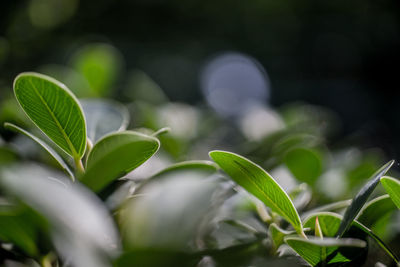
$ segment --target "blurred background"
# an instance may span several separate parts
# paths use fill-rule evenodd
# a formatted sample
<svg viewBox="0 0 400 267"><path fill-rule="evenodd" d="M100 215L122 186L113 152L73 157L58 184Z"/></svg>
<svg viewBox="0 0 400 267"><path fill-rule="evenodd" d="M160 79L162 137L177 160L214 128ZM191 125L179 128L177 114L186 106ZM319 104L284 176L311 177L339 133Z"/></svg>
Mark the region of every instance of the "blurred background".
<svg viewBox="0 0 400 267"><path fill-rule="evenodd" d="M384 163L391 159L400 160L400 114L398 77L400 54L400 2L396 0L317 1L259 0L250 1L104 0L2 0L0 13L0 166L18 162L45 163L55 168L60 168L47 154L25 137L4 129L3 122L7 121L28 129L45 139L23 113L13 95L12 81L22 71L35 71L49 75L64 83L81 101L87 122L88 136L94 143L103 135L118 130L131 129L151 134L167 126L171 130L158 132L161 143L161 150L147 162L126 176L101 197L108 210L114 210L129 197L142 192L155 197L133 199L130 207L133 212L119 218L127 252L145 248L173 248L178 251L231 248L245 240L254 240L254 233L231 223L236 219L246 222L264 237L268 230L253 199L229 182L215 174L216 170L197 170L196 163L183 172L176 166L165 173L159 171L177 162L208 159L209 150L222 149L236 152L259 164L269 172L290 195L299 211L309 211L319 205L352 198L366 180ZM400 243L399 212L390 212L369 226L398 252ZM267 256L263 250L250 252L251 257L271 257L276 254L273 248ZM9 187L28 189L32 186L13 184ZM391 170L391 174L399 178L398 165ZM385 192L379 187L376 196ZM71 247L80 250L72 240ZM227 267L238 259L232 258ZM158 183L157 176L165 177ZM33 167L26 173L35 173Z"/></svg>
<svg viewBox="0 0 400 267"><path fill-rule="evenodd" d="M247 59L250 66L246 73L242 73L243 66L234 66L232 71L241 73L243 77L234 74L238 81L260 79L252 84L232 82L242 89L242 94L250 94L275 108L290 102L303 102L329 108L339 117L340 124L333 140L340 140L351 135L359 145L367 147L377 146L383 148L389 157L398 157L400 150L400 133L398 75L400 55L400 4L397 0L325 1L227 1L123 0L119 1L103 0L94 1L72 0L16 0L2 1L0 21L0 77L1 95L3 99L9 94L13 79L20 72L29 70L59 72L67 72L69 67L78 65L76 53L88 43L107 43L114 57L98 59L102 61L111 61L104 68L118 67L103 87L112 86L115 92L122 92L132 76L131 69L140 70L154 81L170 100L195 104L206 103L202 87L214 86L206 83L225 83L228 77L204 77L204 71L210 61L224 55L229 57L215 64L228 64ZM116 93L118 98L123 101L123 94ZM239 53L243 58L235 58Z"/></svg>

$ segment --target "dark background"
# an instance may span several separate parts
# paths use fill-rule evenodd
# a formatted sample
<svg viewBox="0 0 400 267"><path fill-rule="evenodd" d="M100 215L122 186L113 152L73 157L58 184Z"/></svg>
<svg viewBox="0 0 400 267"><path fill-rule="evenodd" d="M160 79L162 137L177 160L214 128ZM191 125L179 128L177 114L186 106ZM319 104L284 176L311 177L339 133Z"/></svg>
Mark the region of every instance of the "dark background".
<svg viewBox="0 0 400 267"><path fill-rule="evenodd" d="M268 73L272 88L271 104L276 108L288 102L299 101L328 107L337 113L342 122L342 127L337 139L350 135L355 136L358 144L365 147L380 146L391 157L398 158L400 154L400 104L399 78L400 44L400 0L358 0L354 1L288 0L275 1L271 0L239 1L226 0L182 1L151 0L121 1L104 0L90 1L76 0L75 10L61 22L50 27L37 27L31 23L28 14L29 5L35 2L40 4L64 2L69 0L6 0L1 2L0 25L0 74L1 96L19 72L35 69L42 63L64 63L69 52L81 44L94 41L108 42L115 46L124 55L126 69L139 68L149 74L165 91L172 101L182 101L196 104L204 101L199 88L199 74L205 61L212 56L222 51L237 51L254 57L262 64ZM65 9L57 6L50 11L61 17Z"/></svg>

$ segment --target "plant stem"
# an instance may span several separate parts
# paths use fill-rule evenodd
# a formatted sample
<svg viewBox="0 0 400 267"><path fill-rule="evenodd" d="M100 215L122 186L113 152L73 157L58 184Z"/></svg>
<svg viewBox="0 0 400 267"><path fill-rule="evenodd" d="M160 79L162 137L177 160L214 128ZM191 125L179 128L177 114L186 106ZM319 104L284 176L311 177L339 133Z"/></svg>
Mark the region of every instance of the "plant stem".
<svg viewBox="0 0 400 267"><path fill-rule="evenodd" d="M76 170L78 175L76 176L81 177L85 172L85 170L81 159L77 158L74 159Z"/></svg>

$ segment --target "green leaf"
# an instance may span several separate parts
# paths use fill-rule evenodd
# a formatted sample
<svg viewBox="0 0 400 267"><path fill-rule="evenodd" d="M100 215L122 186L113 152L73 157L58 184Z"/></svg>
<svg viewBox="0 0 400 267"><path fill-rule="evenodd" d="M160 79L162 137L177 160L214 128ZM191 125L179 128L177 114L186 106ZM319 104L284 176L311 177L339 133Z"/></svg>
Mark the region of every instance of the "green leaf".
<svg viewBox="0 0 400 267"><path fill-rule="evenodd" d="M191 160L189 161L185 161L173 164L164 169L152 176L152 178L154 178L162 176L166 174L174 172L189 171L195 171L203 173L207 175L210 175L214 173L218 170L218 166L214 163L210 161L204 160Z"/></svg>
<svg viewBox="0 0 400 267"><path fill-rule="evenodd" d="M69 261L72 266L109 266L103 261L119 250L119 241L115 224L109 212L102 202L89 190L79 183L72 183L59 173L52 172L38 165L34 165L22 164L2 169L0 176L0 185L3 190L19 199L31 207L46 219L51 230L52 243L61 256ZM39 236L39 244L43 237Z"/></svg>
<svg viewBox="0 0 400 267"><path fill-rule="evenodd" d="M309 228L314 231L315 227L316 218L318 218L319 224L321 229L324 236L329 237L333 237L336 233L339 228L342 218L341 216L335 213L329 212L321 212L313 214L304 220L304 224L302 225L306 228Z"/></svg>
<svg viewBox="0 0 400 267"><path fill-rule="evenodd" d="M399 209L400 209L400 181L391 177L382 177L381 180L381 182L383 186L389 195L390 197Z"/></svg>
<svg viewBox="0 0 400 267"><path fill-rule="evenodd" d="M126 130L129 123L130 118L129 113L125 106L113 101L107 100L100 100L86 99L81 101L82 107L86 118L87 134L88 138L94 143L99 139L107 134L114 132Z"/></svg>
<svg viewBox="0 0 400 267"><path fill-rule="evenodd" d="M72 179L73 180L75 180L75 177L73 173L65 162L58 153L42 140L25 130L11 123L6 122L4 125L5 128L23 134L28 137L30 138L37 143L49 153L57 162L61 167Z"/></svg>
<svg viewBox="0 0 400 267"><path fill-rule="evenodd" d="M286 165L296 178L297 180L308 183L308 184L313 185L321 174L322 172L322 162L321 155L315 150L304 148L295 148L286 153L284 158L284 162Z"/></svg>
<svg viewBox="0 0 400 267"><path fill-rule="evenodd" d="M366 204L360 212L359 216L357 217L357 221L368 227L371 227L381 219L387 214L398 209L397 208L396 206L393 202L389 195L383 195L372 200L367 203ZM381 182L382 180L384 178L381 178Z"/></svg>
<svg viewBox="0 0 400 267"><path fill-rule="evenodd" d="M284 243L284 239L286 236L296 233L293 231L287 231L282 229L274 223L271 223L269 227L269 233L275 246L275 248L277 248Z"/></svg>
<svg viewBox="0 0 400 267"><path fill-rule="evenodd" d="M304 227L308 227L312 230L315 229L315 218L318 217L323 234L330 237L334 236L340 225L343 218L341 215L335 213L327 212L319 212L321 213L316 213L307 218L304 222ZM398 262L398 258L384 242L368 228L356 220L352 222L351 227L356 227L371 237L395 262Z"/></svg>
<svg viewBox="0 0 400 267"><path fill-rule="evenodd" d="M98 141L94 146L90 152L86 163L87 171L80 181L96 192L99 192L114 180L123 176L134 169L139 166L156 153L160 145L158 139L135 132L131 131L124 131L107 135Z"/></svg>
<svg viewBox="0 0 400 267"><path fill-rule="evenodd" d="M14 89L15 95L21 107L32 121L53 141L61 148L75 159L79 159L83 156L86 146L86 130L85 121L82 110L77 99L69 90L65 85L50 77L41 74L30 72L18 74L14 82Z"/></svg>
<svg viewBox="0 0 400 267"><path fill-rule="evenodd" d="M358 239L346 238L342 238L338 239L334 238L326 238L322 239L318 238L312 238L306 239L298 237L286 237L285 242L302 257L306 261L313 266L316 266L327 259L323 257L325 251L327 257L336 251L341 247L345 247L362 248L366 247L366 242ZM339 252L334 258L329 260L329 263L338 262L344 262L351 261L341 254Z"/></svg>
<svg viewBox="0 0 400 267"><path fill-rule="evenodd" d="M237 183L249 192L258 198L274 211L290 222L299 234L303 234L303 230L300 218L297 211L292 202L287 194L273 178L264 170L259 166L247 159L239 155L230 152L220 151L211 151L209 154L212 159Z"/></svg>
<svg viewBox="0 0 400 267"><path fill-rule="evenodd" d="M342 221L336 236L341 237L347 230L360 211L379 182L381 178L390 168L394 164L394 160L391 160L379 169L372 177L367 183L358 193L353 200L351 204L347 209L345 213Z"/></svg>

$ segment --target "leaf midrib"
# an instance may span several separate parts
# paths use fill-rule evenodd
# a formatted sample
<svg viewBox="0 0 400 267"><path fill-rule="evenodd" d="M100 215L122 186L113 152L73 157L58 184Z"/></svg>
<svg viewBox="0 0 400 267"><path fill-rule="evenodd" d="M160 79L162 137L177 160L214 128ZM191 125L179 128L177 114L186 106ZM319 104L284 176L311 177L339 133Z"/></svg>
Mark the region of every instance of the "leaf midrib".
<svg viewBox="0 0 400 267"><path fill-rule="evenodd" d="M251 182L261 193L263 195L272 203L275 208L283 214L285 214L285 212L275 204L272 200L255 182L250 179L247 178L247 180ZM240 168L242 171L243 173L243 170L246 170L245 173L249 173L250 175L254 177L254 173L253 175L252 173L247 171L246 167L244 166L239 162L235 160L233 160ZM289 219L293 226L299 230L302 230L301 224L299 220L299 223L295 225L294 220L293 222L291 218L286 218ZM297 226L300 225L300 228ZM286 216L284 217L288 217L290 216Z"/></svg>
<svg viewBox="0 0 400 267"><path fill-rule="evenodd" d="M29 81L33 88L35 92L41 101L44 106L45 106L51 117L52 117L63 136L68 145L71 150L73 158L75 158L79 157L79 156L73 145L69 139L68 135L66 133L62 127L60 123L57 118L53 112L44 100L44 99L40 93L38 91L36 87L33 83L31 79L29 79Z"/></svg>

